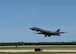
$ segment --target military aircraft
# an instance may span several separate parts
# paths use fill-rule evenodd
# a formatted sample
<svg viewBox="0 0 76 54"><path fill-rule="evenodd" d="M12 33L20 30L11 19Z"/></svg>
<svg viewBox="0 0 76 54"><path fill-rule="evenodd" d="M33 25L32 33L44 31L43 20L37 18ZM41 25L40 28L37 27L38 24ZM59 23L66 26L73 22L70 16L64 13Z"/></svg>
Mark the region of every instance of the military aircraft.
<svg viewBox="0 0 76 54"><path fill-rule="evenodd" d="M48 36L49 37L53 35L54 36L60 36L60 34L63 34L67 32L60 32L60 28L55 31L50 31L46 30L36 27L31 27L33 28L29 28L32 30L38 32L34 34L43 34L46 38Z"/></svg>

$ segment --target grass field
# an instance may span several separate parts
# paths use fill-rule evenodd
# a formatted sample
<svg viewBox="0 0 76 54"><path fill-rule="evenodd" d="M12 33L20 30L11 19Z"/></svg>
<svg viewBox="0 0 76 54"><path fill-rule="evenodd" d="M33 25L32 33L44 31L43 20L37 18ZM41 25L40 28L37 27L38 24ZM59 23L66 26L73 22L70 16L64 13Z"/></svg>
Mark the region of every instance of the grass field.
<svg viewBox="0 0 76 54"><path fill-rule="evenodd" d="M76 54L76 53L63 53L65 52L61 53L55 53L43 52L32 52L28 53L30 52L24 53L19 53L21 52L17 53L10 53L6 52L8 53L1 52L0 54Z"/></svg>
<svg viewBox="0 0 76 54"><path fill-rule="evenodd" d="M60 50L60 49L64 50L62 49L66 50L64 49L69 50L67 49L72 50L76 50L76 45L49 45L43 46L45 45L38 45L40 46L36 45L33 45L29 46L21 46L15 47L17 46L13 46L3 47L5 46L0 47L0 49L23 49L27 50L37 48L49 49L52 50L50 49L55 50L53 49L58 50L56 49Z"/></svg>

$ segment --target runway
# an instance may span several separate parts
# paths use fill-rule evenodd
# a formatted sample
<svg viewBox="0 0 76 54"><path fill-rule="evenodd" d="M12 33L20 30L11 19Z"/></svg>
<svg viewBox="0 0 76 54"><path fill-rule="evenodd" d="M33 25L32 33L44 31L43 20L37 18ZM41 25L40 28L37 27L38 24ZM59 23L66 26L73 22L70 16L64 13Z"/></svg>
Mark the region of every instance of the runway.
<svg viewBox="0 0 76 54"><path fill-rule="evenodd" d="M0 50L0 52L35 52L35 50ZM76 52L76 50L43 50L40 52Z"/></svg>
<svg viewBox="0 0 76 54"><path fill-rule="evenodd" d="M43 52L76 52L76 50L43 50Z"/></svg>
<svg viewBox="0 0 76 54"><path fill-rule="evenodd" d="M34 50L0 50L0 52L34 52Z"/></svg>

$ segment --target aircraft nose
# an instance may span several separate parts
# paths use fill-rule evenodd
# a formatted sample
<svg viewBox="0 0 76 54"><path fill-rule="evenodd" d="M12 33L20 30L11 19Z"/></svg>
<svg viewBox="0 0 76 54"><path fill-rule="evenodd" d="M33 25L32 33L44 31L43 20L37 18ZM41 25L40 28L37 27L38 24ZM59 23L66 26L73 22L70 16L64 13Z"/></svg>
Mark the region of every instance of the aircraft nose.
<svg viewBox="0 0 76 54"><path fill-rule="evenodd" d="M28 28L31 29L32 31L32 28Z"/></svg>
<svg viewBox="0 0 76 54"><path fill-rule="evenodd" d="M30 28L32 30L36 30L34 28Z"/></svg>

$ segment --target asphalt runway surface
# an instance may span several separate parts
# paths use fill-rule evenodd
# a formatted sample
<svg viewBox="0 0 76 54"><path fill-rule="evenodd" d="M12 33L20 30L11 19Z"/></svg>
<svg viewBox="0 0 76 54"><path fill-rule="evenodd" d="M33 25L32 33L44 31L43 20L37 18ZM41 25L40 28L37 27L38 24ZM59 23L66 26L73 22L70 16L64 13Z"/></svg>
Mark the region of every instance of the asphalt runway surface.
<svg viewBox="0 0 76 54"><path fill-rule="evenodd" d="M35 50L0 50L0 52L35 52ZM76 52L76 50L43 50L40 52Z"/></svg>

